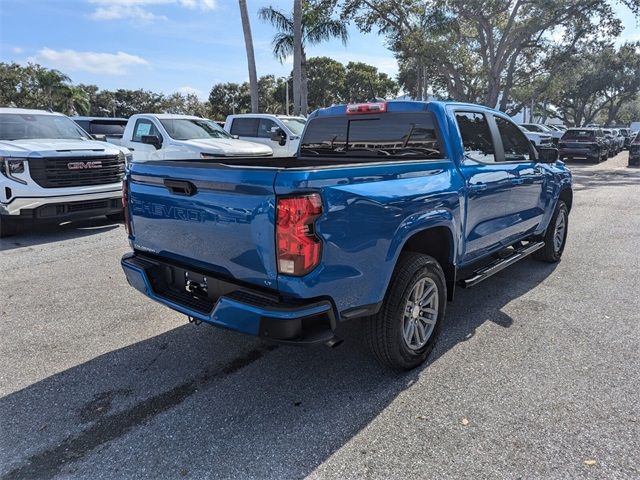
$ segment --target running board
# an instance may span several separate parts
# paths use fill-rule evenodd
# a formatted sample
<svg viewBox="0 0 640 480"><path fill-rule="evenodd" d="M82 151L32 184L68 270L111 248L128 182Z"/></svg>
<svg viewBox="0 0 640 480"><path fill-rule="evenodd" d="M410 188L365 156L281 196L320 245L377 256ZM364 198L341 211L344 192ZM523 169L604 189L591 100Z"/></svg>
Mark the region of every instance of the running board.
<svg viewBox="0 0 640 480"><path fill-rule="evenodd" d="M471 277L459 281L460 286L466 288L471 287L490 277L498 272L522 259L540 249L544 247L545 242L540 242L532 243L524 247L513 252L512 254L505 258L499 259L480 269L474 272Z"/></svg>

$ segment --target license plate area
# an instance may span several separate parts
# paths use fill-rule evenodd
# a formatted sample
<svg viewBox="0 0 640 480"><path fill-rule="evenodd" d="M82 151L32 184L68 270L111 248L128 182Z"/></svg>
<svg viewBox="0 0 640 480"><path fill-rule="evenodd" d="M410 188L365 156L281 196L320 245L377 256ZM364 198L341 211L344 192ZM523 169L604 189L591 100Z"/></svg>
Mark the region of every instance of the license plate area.
<svg viewBox="0 0 640 480"><path fill-rule="evenodd" d="M219 298L223 295L228 294L238 289L237 285L188 269L173 265L165 264L157 264L150 273L153 290L160 295L167 297L171 297L192 298L204 306L208 306L208 310L211 310Z"/></svg>

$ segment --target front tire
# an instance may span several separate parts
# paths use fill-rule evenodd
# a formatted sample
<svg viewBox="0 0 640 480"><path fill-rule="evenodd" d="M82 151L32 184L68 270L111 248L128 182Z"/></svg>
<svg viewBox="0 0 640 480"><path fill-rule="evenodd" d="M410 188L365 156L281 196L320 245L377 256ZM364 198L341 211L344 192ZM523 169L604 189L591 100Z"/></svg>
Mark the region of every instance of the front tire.
<svg viewBox="0 0 640 480"><path fill-rule="evenodd" d="M0 238L4 238L18 234L20 230L18 222L14 219L8 218L5 216L0 216Z"/></svg>
<svg viewBox="0 0 640 480"><path fill-rule="evenodd" d="M568 209L564 201L559 200L548 227L544 235L545 246L534 253L534 257L538 260L550 263L555 263L559 261L564 250L568 229Z"/></svg>
<svg viewBox="0 0 640 480"><path fill-rule="evenodd" d="M365 336L370 349L375 356L382 364L397 370L407 370L417 367L425 361L435 346L444 319L446 303L446 281L441 267L435 259L426 255L409 252L401 255L391 280L384 302L378 314L366 319Z"/></svg>

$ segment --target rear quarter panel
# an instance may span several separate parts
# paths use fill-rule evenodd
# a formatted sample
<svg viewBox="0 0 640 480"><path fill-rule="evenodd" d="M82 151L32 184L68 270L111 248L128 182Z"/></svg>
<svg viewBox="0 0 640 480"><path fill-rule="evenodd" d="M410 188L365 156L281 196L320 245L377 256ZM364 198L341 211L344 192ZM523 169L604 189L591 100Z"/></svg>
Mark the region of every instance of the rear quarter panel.
<svg viewBox="0 0 640 480"><path fill-rule="evenodd" d="M316 223L317 233L323 240L322 264L305 277L278 276L278 288L284 294L305 298L328 295L334 300L338 311L377 303L383 300L398 257L406 241L414 234L431 227L442 226L450 229L452 239L460 237L460 200L463 193L463 185L453 163L447 160L431 161L416 161L299 171L289 170L280 172L276 179L275 191L278 196L309 191L320 191L323 201L323 213Z"/></svg>

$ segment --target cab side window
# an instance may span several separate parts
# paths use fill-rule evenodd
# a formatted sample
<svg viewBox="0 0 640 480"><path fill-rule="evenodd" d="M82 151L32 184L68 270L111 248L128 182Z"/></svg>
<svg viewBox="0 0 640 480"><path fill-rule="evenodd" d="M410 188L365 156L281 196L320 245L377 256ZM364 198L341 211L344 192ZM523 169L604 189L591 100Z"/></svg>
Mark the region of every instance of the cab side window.
<svg viewBox="0 0 640 480"><path fill-rule="evenodd" d="M276 124L273 120L262 118L264 119L260 119L258 129L258 137L265 138L270 138L273 132L278 128Z"/></svg>
<svg viewBox="0 0 640 480"><path fill-rule="evenodd" d="M489 126L485 115L481 113L471 112L456 112L456 119L461 135L465 156L473 160L486 163L491 163L495 162L495 151Z"/></svg>
<svg viewBox="0 0 640 480"><path fill-rule="evenodd" d="M132 140L134 142L141 142L142 136L150 135L154 135L160 137L159 133L153 122L147 119L138 119L135 125Z"/></svg>
<svg viewBox="0 0 640 480"><path fill-rule="evenodd" d="M230 133L233 135L237 135L241 137L257 137L258 123L259 125L259 119L255 118L235 118L232 122Z"/></svg>
<svg viewBox="0 0 640 480"><path fill-rule="evenodd" d="M502 142L505 156L504 161L511 162L527 162L531 161L531 148L529 140L517 126L508 120L498 116L494 116Z"/></svg>

